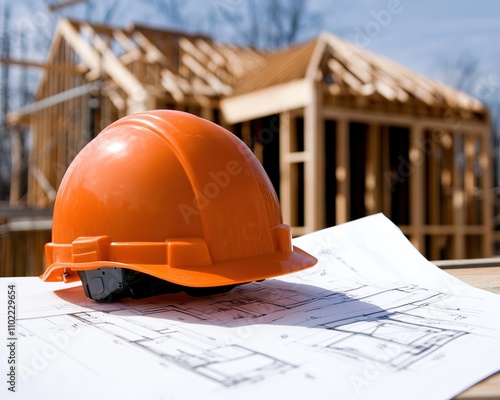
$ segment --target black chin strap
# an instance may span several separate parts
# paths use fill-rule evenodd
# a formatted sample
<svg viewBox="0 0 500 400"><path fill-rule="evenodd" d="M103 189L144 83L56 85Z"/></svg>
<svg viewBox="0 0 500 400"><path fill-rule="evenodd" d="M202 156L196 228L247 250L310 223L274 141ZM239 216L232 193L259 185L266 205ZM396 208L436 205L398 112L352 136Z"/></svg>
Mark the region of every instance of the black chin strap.
<svg viewBox="0 0 500 400"><path fill-rule="evenodd" d="M178 293L183 291L187 294L194 297L206 296L228 292L238 285L233 285L210 287L191 287L179 285L160 279L156 277L124 268L106 267L85 271L78 271L82 284L84 290L87 297L99 302L110 302L129 297L135 299L139 299L164 294Z"/></svg>

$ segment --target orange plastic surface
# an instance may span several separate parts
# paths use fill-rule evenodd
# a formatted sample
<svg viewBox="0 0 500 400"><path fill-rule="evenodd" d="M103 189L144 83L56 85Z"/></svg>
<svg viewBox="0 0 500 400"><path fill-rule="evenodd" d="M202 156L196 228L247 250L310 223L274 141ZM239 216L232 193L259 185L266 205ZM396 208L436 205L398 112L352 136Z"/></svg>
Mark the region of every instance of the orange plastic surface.
<svg viewBox="0 0 500 400"><path fill-rule="evenodd" d="M316 263L316 259L304 252L292 247L289 227L283 224L277 196L262 166L243 142L223 128L207 120L179 111L156 110L127 116L108 126L79 153L68 169L59 188L54 209L52 239L46 246L47 270L41 278L48 281L76 279L74 271L109 266L125 267L188 286L214 286L252 281L304 269Z"/></svg>

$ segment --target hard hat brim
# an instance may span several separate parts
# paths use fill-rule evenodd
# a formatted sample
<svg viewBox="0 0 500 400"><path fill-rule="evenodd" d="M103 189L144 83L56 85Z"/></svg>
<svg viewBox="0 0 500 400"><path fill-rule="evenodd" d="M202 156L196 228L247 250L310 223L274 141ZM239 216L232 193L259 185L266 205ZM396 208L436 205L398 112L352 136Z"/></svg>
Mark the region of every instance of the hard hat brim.
<svg viewBox="0 0 500 400"><path fill-rule="evenodd" d="M72 282L80 279L77 272L105 267L125 268L144 273L179 285L191 287L212 287L246 283L288 274L308 268L317 263L317 259L299 248L294 246L291 252L283 252L277 251L271 254L230 261L219 262L208 266L174 268L168 265L160 264L129 264L112 261L97 261L76 263L62 262L55 262L51 264L40 278L45 281L51 282L58 281Z"/></svg>

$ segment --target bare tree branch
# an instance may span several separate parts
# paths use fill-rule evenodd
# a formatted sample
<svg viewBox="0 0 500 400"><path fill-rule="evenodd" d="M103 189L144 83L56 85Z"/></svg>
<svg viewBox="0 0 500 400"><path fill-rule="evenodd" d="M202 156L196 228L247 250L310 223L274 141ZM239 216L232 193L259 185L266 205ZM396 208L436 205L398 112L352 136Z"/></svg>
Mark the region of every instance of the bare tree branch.
<svg viewBox="0 0 500 400"><path fill-rule="evenodd" d="M253 47L272 50L292 44L298 40L301 33L308 29L316 31L320 25L320 16L312 13L307 10L307 2L299 0L248 0L245 7L238 8L238 18L226 19L226 23L239 35L243 44Z"/></svg>

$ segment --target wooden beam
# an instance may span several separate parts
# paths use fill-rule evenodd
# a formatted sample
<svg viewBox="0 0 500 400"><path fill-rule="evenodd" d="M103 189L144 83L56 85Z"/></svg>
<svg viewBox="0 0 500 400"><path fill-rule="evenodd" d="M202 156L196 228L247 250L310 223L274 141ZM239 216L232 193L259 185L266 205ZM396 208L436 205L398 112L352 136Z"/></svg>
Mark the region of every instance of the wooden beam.
<svg viewBox="0 0 500 400"><path fill-rule="evenodd" d="M141 47L145 54L148 60L154 62L158 62L164 66L171 66L171 62L168 59L142 32L138 31L134 31L132 36L137 44Z"/></svg>
<svg viewBox="0 0 500 400"><path fill-rule="evenodd" d="M370 124L368 128L367 137L367 156L365 172L365 207L367 215L373 214L382 210L381 202L383 186L382 175L380 169L381 162L380 127L376 124Z"/></svg>
<svg viewBox="0 0 500 400"><path fill-rule="evenodd" d="M442 223L441 182L441 154L440 156L441 143L434 141L433 145L435 149L428 155L428 166L429 170L427 175L428 179L426 183L426 196L428 200L427 204L429 216L429 224L434 225L438 225ZM437 259L441 258L442 238L435 235L431 237L430 243L430 247L427 251L431 259ZM426 139L432 136L429 131L427 132Z"/></svg>
<svg viewBox="0 0 500 400"><path fill-rule="evenodd" d="M85 41L81 37L79 33L68 20L60 20L58 29L61 34L68 43L90 69L98 69L102 68L117 85L128 95L128 112L130 113L143 110L147 108L147 99L148 95L142 84L138 80L120 61L113 53L106 44L93 30L87 23L83 25L93 36L93 44L100 54Z"/></svg>
<svg viewBox="0 0 500 400"><path fill-rule="evenodd" d="M23 132L19 126L14 128L14 132L10 135L11 139L11 171L10 194L9 205L15 205L19 204L22 192L21 187L22 168L23 154L23 143L22 136Z"/></svg>
<svg viewBox="0 0 500 400"><path fill-rule="evenodd" d="M464 188L466 216L466 224L478 223L477 206L477 200L475 194L476 187L478 186L476 180L475 167L478 155L476 152L476 144L477 138L467 131L464 135Z"/></svg>
<svg viewBox="0 0 500 400"><path fill-rule="evenodd" d="M382 125L380 134L381 136L381 155L380 153L381 160L381 164L382 172L383 176L381 186L381 209L384 214L390 218L392 213L392 192L393 188L390 181L386 180L385 175L386 173L391 171L390 158L390 148L389 125Z"/></svg>
<svg viewBox="0 0 500 400"><path fill-rule="evenodd" d="M6 119L7 123L12 124L18 123L26 117L29 117L35 113L81 96L87 95L91 91L98 89L97 85L94 83L90 83L82 86L73 88L45 98L37 102L30 104L8 114Z"/></svg>
<svg viewBox="0 0 500 400"><path fill-rule="evenodd" d="M179 77L166 68L164 68L161 73L161 83L165 90L171 94L174 99L177 103L183 103L185 99L185 91L179 81Z"/></svg>
<svg viewBox="0 0 500 400"><path fill-rule="evenodd" d="M87 43L81 38L79 33L74 27L71 22L65 19L61 19L58 24L57 30L66 41L74 50L79 56L84 63L91 69L98 69L100 66L100 62L99 57L96 51Z"/></svg>
<svg viewBox="0 0 500 400"><path fill-rule="evenodd" d="M354 75L348 70L346 68L341 62L334 58L331 58L327 64L329 68L336 78L341 80L345 85L355 93L361 94L362 86L363 88L364 83L362 82Z"/></svg>
<svg viewBox="0 0 500 400"><path fill-rule="evenodd" d="M216 47L210 44L206 41L202 39L197 39L195 42L196 47L200 53L207 57L206 68L217 76L221 80L226 83L230 83L234 82L235 78L232 74L228 73L228 66L224 63L224 59L218 52Z"/></svg>
<svg viewBox="0 0 500 400"><path fill-rule="evenodd" d="M246 121L242 123L241 134L242 138L242 140L251 150L252 148L252 135L251 130L250 121Z"/></svg>
<svg viewBox="0 0 500 400"><path fill-rule="evenodd" d="M296 197L293 189L296 184L292 178L291 163L289 159L289 156L291 152L291 144L293 119L290 112L284 112L280 114L279 146L280 158L280 202L284 223L291 225L294 223L293 216L296 212Z"/></svg>
<svg viewBox="0 0 500 400"><path fill-rule="evenodd" d="M195 76L204 81L217 93L226 95L230 93L231 89L229 85L227 85L221 81L218 77L208 70L191 55L189 54L183 54L181 58L182 62L192 71Z"/></svg>
<svg viewBox="0 0 500 400"><path fill-rule="evenodd" d="M288 83L274 86L253 92L223 99L220 104L222 111L227 122L232 124L275 114L307 106L312 101L311 97L310 82L304 79L292 81Z"/></svg>
<svg viewBox="0 0 500 400"><path fill-rule="evenodd" d="M56 190L51 184L45 175L40 169L37 165L32 165L30 170L36 180L42 189L47 198L50 203L54 203L56 196ZM48 157L45 158L48 159Z"/></svg>
<svg viewBox="0 0 500 400"><path fill-rule="evenodd" d="M344 107L332 107L325 106L323 109L323 114L325 118L335 119L340 118L346 118L353 121L368 123L376 123L385 124L393 126L399 126L408 127L414 124L418 117L418 122L422 127L431 129L435 128L446 129L457 128L458 124L460 129L476 131L483 133L488 122L462 119L462 120L438 118L427 118L420 116L397 114L399 113L382 112L365 109L356 109Z"/></svg>
<svg viewBox="0 0 500 400"><path fill-rule="evenodd" d="M453 205L452 201L453 179L454 177L452 172L454 163L453 152L453 143L451 135L448 130L440 135L441 143L441 153L442 151L441 160L440 176L441 190L441 204L442 216L441 224L444 225L453 226ZM453 254L453 248L449 244L454 232L448 232L445 238L447 245L444 249L445 253L443 258L452 258Z"/></svg>
<svg viewBox="0 0 500 400"><path fill-rule="evenodd" d="M252 71L261 66L265 59L265 55L249 48L244 49L245 54L243 61L241 56L242 50L238 46L229 44L221 45L214 44L218 49L220 54L225 60L225 66L234 76L239 77L243 76L247 72Z"/></svg>
<svg viewBox="0 0 500 400"><path fill-rule="evenodd" d="M85 66L81 65L63 65L42 63L33 61L12 59L8 58L0 57L0 63L14 65L18 65L22 67L28 67L39 68L60 73L75 74L79 75L84 73L88 70Z"/></svg>
<svg viewBox="0 0 500 400"><path fill-rule="evenodd" d="M462 184L463 172L459 167L459 163L457 159L457 155L463 155L464 148L463 147L463 140L464 138L460 132L454 132L452 136L453 138L453 152L454 156L453 173L453 190L452 194L453 214L453 224L457 226L462 226L466 225L465 210L466 205L465 200L465 195ZM466 245L464 236L458 229L454 235L454 253L453 255L455 259L460 259L465 258L465 249Z"/></svg>
<svg viewBox="0 0 500 400"><path fill-rule="evenodd" d="M216 74L217 66L214 71L215 64L212 63L209 57L194 45L191 41L186 38L181 38L179 41L179 45L184 53L181 57L182 62L196 75L201 79L208 83L216 92L227 95L231 92L231 87Z"/></svg>
<svg viewBox="0 0 500 400"><path fill-rule="evenodd" d="M340 224L349 221L350 217L350 206L349 202L350 198L350 155L349 124L346 118L338 118L337 121L336 144L336 177L337 183L336 206L336 224Z"/></svg>
<svg viewBox="0 0 500 400"><path fill-rule="evenodd" d="M304 138L305 152L310 155L305 163L305 180L304 184L305 190L305 208L304 212L305 220L305 225L310 232L323 228L325 224L325 185L324 122L321 113L321 100L322 92L320 89L320 84L314 81L310 81L309 93L310 103L305 107L304 114Z"/></svg>
<svg viewBox="0 0 500 400"><path fill-rule="evenodd" d="M133 53L138 52L139 48L136 43L134 43L124 31L120 29L114 29L112 33L112 34L114 38L123 48L127 53Z"/></svg>
<svg viewBox="0 0 500 400"><path fill-rule="evenodd" d="M481 132L480 164L482 175L481 187L483 195L482 198L482 215L484 231L483 232L483 241L482 256L487 257L491 256L492 252L493 217L493 213L492 170L492 159L489 126Z"/></svg>
<svg viewBox="0 0 500 400"><path fill-rule="evenodd" d="M420 124L415 124L411 126L410 135L409 159L412 170L409 175L410 219L410 223L413 227L415 232L410 239L412 243L421 253L425 254L425 244L423 232L425 209L425 188L424 181L425 177L424 170L425 165L424 160L424 156L421 147L424 142L423 128Z"/></svg>
<svg viewBox="0 0 500 400"><path fill-rule="evenodd" d="M384 74L390 74L390 78L395 81L393 87L401 93L403 90L411 94L427 104L431 106L441 105L443 101L450 107L462 107L469 110L481 112L484 111L484 105L479 101L473 97L463 92L454 89L446 85L414 72L388 59L369 52L366 52L330 34L329 40L334 48L348 67L349 70L359 76L360 72L364 72L364 78L368 81L373 81L370 72L374 70L384 71ZM370 65L371 71L366 65Z"/></svg>
<svg viewBox="0 0 500 400"><path fill-rule="evenodd" d="M286 154L284 154L284 160L288 162L289 163L300 163L309 161L311 159L311 155L307 152L303 151L298 151L300 152L290 152Z"/></svg>
<svg viewBox="0 0 500 400"><path fill-rule="evenodd" d="M128 97L127 101L128 109L128 113L132 113L147 110L147 106L148 94L141 82L122 64L118 58L112 51L107 43L97 35L89 25L85 23L84 27L93 34L92 40L95 48L100 52L99 62L104 70L113 80L120 87L127 93Z"/></svg>
<svg viewBox="0 0 500 400"><path fill-rule="evenodd" d="M317 75L320 71L321 65L322 60L325 55L328 45L325 34L321 34L318 38L306 71L306 77L311 80L317 80Z"/></svg>

